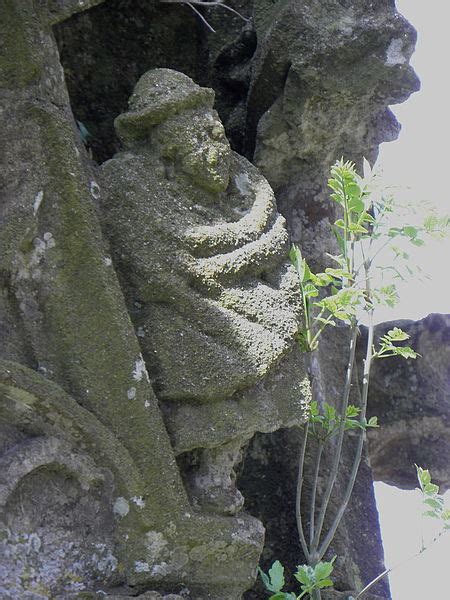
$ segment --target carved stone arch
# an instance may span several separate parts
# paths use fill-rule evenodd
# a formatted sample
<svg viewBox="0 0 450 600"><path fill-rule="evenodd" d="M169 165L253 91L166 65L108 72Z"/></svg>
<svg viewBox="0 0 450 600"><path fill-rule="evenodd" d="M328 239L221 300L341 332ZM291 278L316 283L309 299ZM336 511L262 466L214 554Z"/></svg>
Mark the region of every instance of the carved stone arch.
<svg viewBox="0 0 450 600"><path fill-rule="evenodd" d="M100 423L54 383L48 381L38 374L18 364L0 361L0 435L2 442L2 451L0 455L0 524L2 531L1 595L6 598L47 597L71 597L88 587L120 584L125 578L116 552L118 531L114 511L114 500L120 487L120 465L115 464L114 448L117 456L118 444L104 431ZM97 445L109 450L109 465L94 449L95 443L92 436L95 427L99 438ZM133 465L129 464L130 474L126 487L131 483Z"/></svg>

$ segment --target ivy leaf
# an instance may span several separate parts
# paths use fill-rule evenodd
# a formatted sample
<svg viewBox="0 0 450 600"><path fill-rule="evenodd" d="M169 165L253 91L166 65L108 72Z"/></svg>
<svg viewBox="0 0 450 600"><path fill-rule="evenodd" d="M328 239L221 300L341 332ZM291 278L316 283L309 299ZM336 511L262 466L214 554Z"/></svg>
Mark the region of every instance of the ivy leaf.
<svg viewBox="0 0 450 600"><path fill-rule="evenodd" d="M336 420L336 409L332 406L327 403L324 403L324 408L325 416L328 421L331 421Z"/></svg>
<svg viewBox="0 0 450 600"><path fill-rule="evenodd" d="M443 498L442 500L437 498L428 498L424 500L424 504L425 504L436 510L440 511L442 508L443 502Z"/></svg>
<svg viewBox="0 0 450 600"><path fill-rule="evenodd" d="M265 572L258 566L258 572L265 587L267 589L272 592L269 578Z"/></svg>
<svg viewBox="0 0 450 600"><path fill-rule="evenodd" d="M310 282L307 282L303 287L303 292L306 298L313 297L317 297L319 294L317 287Z"/></svg>
<svg viewBox="0 0 450 600"><path fill-rule="evenodd" d="M318 317L320 316L316 317L315 316L315 320L322 323L326 325L336 326L336 322L333 320L329 318L325 319L322 317Z"/></svg>
<svg viewBox="0 0 450 600"><path fill-rule="evenodd" d="M416 238L419 232L417 228L412 226L404 226L402 229L402 233L406 236L410 238Z"/></svg>
<svg viewBox="0 0 450 600"><path fill-rule="evenodd" d="M367 234L368 232L368 230L362 226L357 224L358 223L350 223L348 227L348 230L353 233L358 233Z"/></svg>
<svg viewBox="0 0 450 600"><path fill-rule="evenodd" d="M388 331L387 336L391 341L401 341L406 340L410 338L409 334L408 334L401 329L397 327L394 327L394 328Z"/></svg>
<svg viewBox="0 0 450 600"><path fill-rule="evenodd" d="M311 281L316 285L320 287L326 286L327 285L333 281L332 277L326 271L325 273L311 274Z"/></svg>
<svg viewBox="0 0 450 600"><path fill-rule="evenodd" d="M341 268L344 268L346 266L346 262L344 257L341 255L333 255L329 253L326 253L326 257L327 256L339 264Z"/></svg>
<svg viewBox="0 0 450 600"><path fill-rule="evenodd" d="M326 268L325 273L337 279L344 279L353 280L353 276L352 273L351 273L346 270L342 269L330 268Z"/></svg>
<svg viewBox="0 0 450 600"><path fill-rule="evenodd" d="M363 200L363 196L359 187L358 184L351 184L345 188L348 196L348 201L347 205L349 216L353 213L359 217L365 210L365 205Z"/></svg>
<svg viewBox="0 0 450 600"><path fill-rule="evenodd" d="M281 563L277 559L273 564L268 573L270 578L271 586L271 591L275 592L279 592L285 584L284 573L284 568Z"/></svg>
<svg viewBox="0 0 450 600"><path fill-rule="evenodd" d="M395 227L388 229L388 236L392 238L402 234L402 228Z"/></svg>
<svg viewBox="0 0 450 600"><path fill-rule="evenodd" d="M373 295L379 304L386 305L390 307L394 307L398 302L399 298L397 290L394 284L389 285L385 286L373 291Z"/></svg>
<svg viewBox="0 0 450 600"><path fill-rule="evenodd" d="M299 565L295 574L294 572L294 577L302 584L306 587L310 587L314 585L315 581L314 580L314 570L308 565Z"/></svg>
<svg viewBox="0 0 450 600"><path fill-rule="evenodd" d="M299 276L300 282L303 283L305 279L304 280L305 272L305 266L306 262L303 260L301 252L298 246L293 244L290 249L289 253L289 257L292 264L296 270Z"/></svg>
<svg viewBox="0 0 450 600"><path fill-rule="evenodd" d="M345 429L347 430L352 429L356 429L361 427L360 422L354 419L346 419L345 422Z"/></svg>
<svg viewBox="0 0 450 600"><path fill-rule="evenodd" d="M423 492L425 485L432 483L431 482L431 476L429 470L426 470L416 465L416 469L419 482L420 486Z"/></svg>
<svg viewBox="0 0 450 600"><path fill-rule="evenodd" d="M328 562L322 561L315 566L314 571L315 577L317 581L328 578L332 572L334 567L333 566L334 561L336 557L334 557L333 561Z"/></svg>
<svg viewBox="0 0 450 600"><path fill-rule="evenodd" d="M360 218L361 222L365 222L369 223L374 224L376 223L376 219L369 213L367 212L363 212Z"/></svg>
<svg viewBox="0 0 450 600"><path fill-rule="evenodd" d="M398 355L406 359L415 359L420 355L414 351L411 347L395 347L396 353Z"/></svg>
<svg viewBox="0 0 450 600"><path fill-rule="evenodd" d="M348 405L347 407L346 416L349 417L353 417L358 416L358 415L360 412L360 408L353 405Z"/></svg>
<svg viewBox="0 0 450 600"><path fill-rule="evenodd" d="M358 213L358 214L364 211L365 207L364 203L361 198L361 191L358 185L356 184L350 184L346 189L347 193L351 196L348 203L348 207L349 211Z"/></svg>
<svg viewBox="0 0 450 600"><path fill-rule="evenodd" d="M312 401L310 404L309 408L310 412L310 416L315 416L319 414L318 403L317 401Z"/></svg>
<svg viewBox="0 0 450 600"><path fill-rule="evenodd" d="M439 493L439 486L430 482L425 484L423 490L425 494L435 494Z"/></svg>
<svg viewBox="0 0 450 600"><path fill-rule="evenodd" d="M326 580L322 580L316 583L316 587L319 588L332 587L333 585L333 583L331 579L324 579Z"/></svg>
<svg viewBox="0 0 450 600"><path fill-rule="evenodd" d="M272 592L276 593L280 592L281 588L283 587L285 582L284 577L284 568L277 559L269 570L268 575L262 571L262 569L258 567L258 571L260 575L264 585L266 589Z"/></svg>
<svg viewBox="0 0 450 600"><path fill-rule="evenodd" d="M426 511L421 514L424 516L430 517L432 518L436 518L437 516L435 512L433 511Z"/></svg>

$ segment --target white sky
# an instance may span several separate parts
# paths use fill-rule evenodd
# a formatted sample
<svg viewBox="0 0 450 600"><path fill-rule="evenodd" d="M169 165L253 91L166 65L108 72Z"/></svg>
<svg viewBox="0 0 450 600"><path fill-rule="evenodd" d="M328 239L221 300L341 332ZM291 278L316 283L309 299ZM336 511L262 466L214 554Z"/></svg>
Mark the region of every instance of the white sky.
<svg viewBox="0 0 450 600"><path fill-rule="evenodd" d="M387 183L411 188L410 195L419 204L428 199L438 206L442 213L450 213L450 190L447 181L450 170L448 145L450 138L450 58L449 45L450 2L446 0L397 0L397 8L418 29L419 37L417 47L412 63L422 82L422 90L413 96L404 104L392 108L403 127L399 141L382 145L378 164L382 167ZM420 549L422 524L425 539L432 539L434 532L431 519L421 518L420 494L407 492L379 483L375 485L387 566L392 566ZM450 240L438 244L434 243L420 249L416 257L422 268L433 277L423 285L416 281L403 288L399 287L401 301L393 312L387 311L379 315L379 320L402 318L420 319L431 312L450 313L450 285L448 281L448 262L450 258ZM419 558L409 562L389 575L393 600L443 600L450 596L446 580L450 567L450 532ZM450 491L446 496L446 505L450 507Z"/></svg>
<svg viewBox="0 0 450 600"><path fill-rule="evenodd" d="M411 62L419 76L422 84L421 92L412 95L406 103L392 107L403 128L398 141L382 144L377 165L383 172L386 185L399 186L404 190L409 187L408 197L419 207L426 200L436 205L441 213L450 214L450 190L447 182L450 169L448 144L450 139L450 105L449 100L450 76L449 63L450 55L448 43L450 16L450 3L446 0L397 0L397 8L417 28L419 36L416 50ZM442 268L450 257L450 238L444 242L429 242L425 248L415 249L409 245L415 260L423 270L431 275L432 280L421 283L416 281L406 286L398 285L401 301L394 311L387 309L377 317L379 321L400 318L420 319L431 312L450 313L449 285L446 270Z"/></svg>
<svg viewBox="0 0 450 600"><path fill-rule="evenodd" d="M422 531L427 549L421 556L408 561L389 575L392 596L392 600L447 600L448 587L446 580L449 570L450 544L450 532L445 533L435 544L429 544L439 531L436 520L422 516L421 492L400 490L382 483L376 483L375 488L385 553L386 566L391 567L402 562L419 551L421 547ZM450 494L445 494L446 506L450 508Z"/></svg>

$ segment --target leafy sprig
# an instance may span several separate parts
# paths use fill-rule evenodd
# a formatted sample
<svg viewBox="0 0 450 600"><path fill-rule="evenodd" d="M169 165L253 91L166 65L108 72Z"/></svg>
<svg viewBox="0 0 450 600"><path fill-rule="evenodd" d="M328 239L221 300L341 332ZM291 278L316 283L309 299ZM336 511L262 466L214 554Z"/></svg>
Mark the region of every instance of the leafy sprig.
<svg viewBox="0 0 450 600"><path fill-rule="evenodd" d="M409 561L419 556L423 553L445 533L450 529L450 509L444 506L444 498L439 493L439 487L431 481L431 476L429 471L419 466L415 465L423 503L425 511L422 515L441 521L441 531L436 535L427 547L422 540L422 545L419 551L413 554L390 568L386 569L371 581L357 594L355 598L351 597L348 600L360 600L378 582L394 570L400 567Z"/></svg>
<svg viewBox="0 0 450 600"><path fill-rule="evenodd" d="M410 339L411 336L398 327L395 327L388 331L380 340L380 347L378 351L374 352L374 358L385 358L395 356L399 356L408 359L415 359L420 355L409 346L398 346L397 343Z"/></svg>
<svg viewBox="0 0 450 600"><path fill-rule="evenodd" d="M336 327L339 322L347 324L349 333L349 356L339 409L326 402L312 401L308 420L305 426L299 460L296 505L296 516L299 539L306 562L298 567L295 576L301 585L300 596L284 591L284 568L277 560L267 575L260 571L265 586L272 593L271 600L298 600L308 594L315 600L321 600L321 588L332 586L331 574L334 560L330 562L322 561L328 550L351 497L362 455L365 430L379 425L376 417L366 418L366 414L371 365L374 359L398 356L412 360L420 356L409 346L405 344L410 336L398 327L391 328L380 340L376 348L374 341L373 313L379 305L395 306L398 300L395 278L403 279L415 272L408 263L409 255L398 243L398 238L405 238L412 246L422 246L425 236L441 237L450 229L450 217L428 216L422 224L403 224L399 227L392 227L387 222L397 208L392 197L372 193L373 176L368 163L364 161L365 178L359 176L353 163L341 159L332 168L329 183L331 200L339 206L340 214L332 228L339 249L337 254L326 254L333 263L317 274L313 272L297 246L291 247L290 258L297 272L304 311L304 323L297 336L302 351L311 352L317 349L320 337L327 326ZM330 515L330 500L340 467L344 436L351 429L357 436L355 454L341 502L334 514ZM358 330L361 317L365 312L369 322L365 356L363 366L360 408L349 403L354 379ZM308 515L309 543L305 537L302 507L302 493L304 478L304 465L308 440L311 435L315 438L315 457ZM450 522L450 511L444 512L437 489L429 482L423 486L428 514L445 518L447 527ZM332 462L327 467L320 504L316 506L321 470L321 458L327 443L332 438L334 442ZM385 249L393 252L394 260L381 261ZM381 285L376 284L374 278L375 269L383 275ZM359 599L373 585L375 581L358 594Z"/></svg>
<svg viewBox="0 0 450 600"><path fill-rule="evenodd" d="M450 508L445 508L443 496L439 494L439 486L435 484L431 481L431 476L429 471L420 467L415 464L421 493L422 493L422 500L425 510L422 515L440 520L442 523L443 530L450 530Z"/></svg>
<svg viewBox="0 0 450 600"><path fill-rule="evenodd" d="M281 590L285 586L284 567L278 560L273 563L267 574L258 567L258 571L264 585L269 592L274 592L268 600L300 600L307 594L311 595L314 590L319 590L328 587L332 587L333 583L330 577L334 567L335 555L331 561L321 561L312 566L306 564L298 565L294 576L300 584L301 592L298 596L292 592L285 592Z"/></svg>
<svg viewBox="0 0 450 600"><path fill-rule="evenodd" d="M341 422L343 419L345 430L349 430L358 429L365 430L369 428L379 427L377 417L371 417L368 421L365 417L362 421L359 417L361 410L359 407L352 405L347 406L345 417L342 417L338 412L335 407L327 403L323 403L323 411L320 410L317 401L312 401L310 405L309 421L312 425L312 433L318 438L325 441L332 437L338 430Z"/></svg>

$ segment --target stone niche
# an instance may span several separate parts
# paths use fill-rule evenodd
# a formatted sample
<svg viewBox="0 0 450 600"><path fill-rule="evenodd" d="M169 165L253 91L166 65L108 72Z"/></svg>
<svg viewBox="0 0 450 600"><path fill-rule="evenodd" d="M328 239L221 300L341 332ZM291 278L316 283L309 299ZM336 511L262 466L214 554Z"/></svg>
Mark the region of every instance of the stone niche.
<svg viewBox="0 0 450 600"><path fill-rule="evenodd" d="M2 598L76 598L176 594L192 598L239 598L253 583L264 539L263 523L242 510L243 499L235 484L235 466L253 433L302 424L310 398L304 360L294 343L300 317L294 269L287 263L288 235L269 184L254 166L231 149L214 106L214 92L172 69L149 70L138 80L128 108L114 120L122 150L100 167L91 161L74 120L52 27L80 9L79 2L35 3L30 0L20 5L9 1L1 33L6 42L0 64L2 81L1 145L8 150L2 157L1 270L1 436Z"/></svg>
<svg viewBox="0 0 450 600"><path fill-rule="evenodd" d="M361 164L363 155L374 161L379 143L396 137L399 127L387 105L403 101L419 84L408 63L416 35L389 0L278 0L228 0L241 17L220 7L201 9L214 33L181 2L104 0L2 0L0 28L0 147L0 347L1 521L0 596L13 600L116 598L219 600L267 597L254 581L261 554L264 566L281 557L289 569L302 559L295 542L293 508L296 455L310 396L308 369L314 368L316 382L332 401L339 392L328 383L339 374L345 333L327 341L313 366L307 362L294 341L301 319L294 274L286 259L290 235L316 267L323 264L325 251L333 249L327 226L334 215L327 202L326 183L330 164L343 154ZM351 510L335 540L337 596L349 595L382 567L382 551L372 490L372 469L366 452ZM390 446L397 449L402 415L387 444L374 438L370 450L376 477L400 483L401 463L388 472ZM375 377L373 403L381 415L382 381L384 374ZM387 585L380 584L371 600L390 598ZM443 462L439 479L447 481Z"/></svg>

